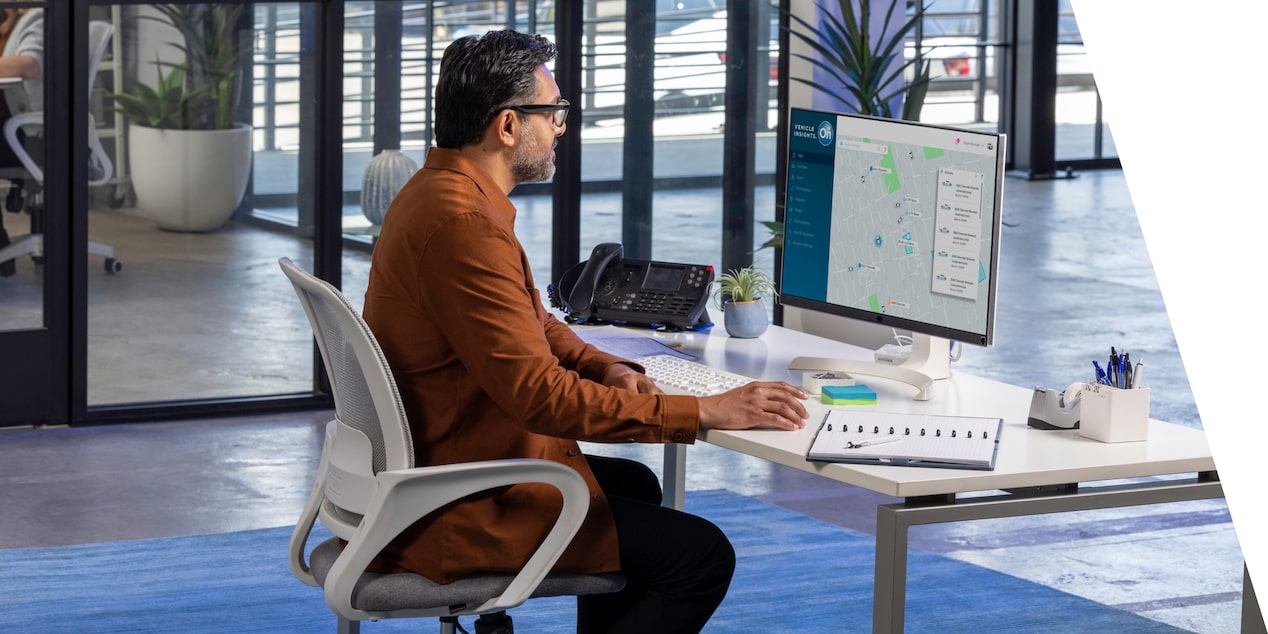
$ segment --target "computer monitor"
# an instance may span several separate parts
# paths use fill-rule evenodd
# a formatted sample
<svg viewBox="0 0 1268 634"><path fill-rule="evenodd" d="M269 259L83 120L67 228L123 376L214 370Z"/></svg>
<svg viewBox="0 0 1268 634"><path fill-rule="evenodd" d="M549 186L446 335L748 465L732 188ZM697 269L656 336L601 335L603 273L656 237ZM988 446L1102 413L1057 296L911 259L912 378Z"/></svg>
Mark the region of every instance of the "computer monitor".
<svg viewBox="0 0 1268 634"><path fill-rule="evenodd" d="M975 131L912 122L798 108L791 108L787 133L788 156L780 301L786 305L909 330L914 338L908 359L900 364L803 357L794 361L790 369L806 371L836 371L897 379L917 387L919 401L932 397L933 381L949 377L949 340L984 346L993 344L1006 135Z"/></svg>

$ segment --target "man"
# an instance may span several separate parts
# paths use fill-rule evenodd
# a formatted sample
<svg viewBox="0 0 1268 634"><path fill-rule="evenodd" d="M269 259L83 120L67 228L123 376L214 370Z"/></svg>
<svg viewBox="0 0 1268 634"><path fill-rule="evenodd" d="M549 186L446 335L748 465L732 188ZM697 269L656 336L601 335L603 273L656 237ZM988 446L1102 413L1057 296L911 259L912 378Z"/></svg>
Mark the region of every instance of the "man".
<svg viewBox="0 0 1268 634"><path fill-rule="evenodd" d="M665 395L635 365L586 344L544 309L525 252L513 232L516 211L507 196L516 185L553 176L555 140L565 132L568 107L546 65L555 55L554 45L542 37L506 30L458 39L444 52L436 94L436 144L420 170L397 195L387 213L373 257L364 310L401 387L419 464L444 464L503 458L544 458L571 466L585 478L593 495L585 522L555 570L589 573L621 571L628 580L623 592L578 599L578 632L693 632L701 629L725 595L734 566L734 552L722 532L703 519L659 506L661 490L650 469L630 461L582 455L576 441L691 443L699 428L802 428L807 414L802 391L784 383L759 382L719 396L703 398ZM543 485L518 485L462 501L422 521L384 552L383 562L445 583L482 571L517 571L544 536L562 504L557 493Z"/></svg>

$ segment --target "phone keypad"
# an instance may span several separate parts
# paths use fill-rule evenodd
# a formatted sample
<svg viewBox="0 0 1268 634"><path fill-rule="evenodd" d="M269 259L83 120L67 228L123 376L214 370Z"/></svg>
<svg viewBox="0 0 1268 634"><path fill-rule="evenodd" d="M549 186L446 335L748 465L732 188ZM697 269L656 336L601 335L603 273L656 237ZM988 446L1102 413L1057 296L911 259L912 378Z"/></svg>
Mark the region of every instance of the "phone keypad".
<svg viewBox="0 0 1268 634"><path fill-rule="evenodd" d="M709 271L708 267L696 266L692 266L687 270L686 285L692 288L700 288L709 282Z"/></svg>
<svg viewBox="0 0 1268 634"><path fill-rule="evenodd" d="M659 290L640 287L646 273L644 269L628 268L622 280L620 274L613 280L601 280L596 287L594 303L599 318L636 323L667 323L683 325L688 318L693 319L702 310L709 285L713 278L713 270L710 266L691 265L682 267L674 284L677 288L673 290ZM659 280L665 287L664 280Z"/></svg>

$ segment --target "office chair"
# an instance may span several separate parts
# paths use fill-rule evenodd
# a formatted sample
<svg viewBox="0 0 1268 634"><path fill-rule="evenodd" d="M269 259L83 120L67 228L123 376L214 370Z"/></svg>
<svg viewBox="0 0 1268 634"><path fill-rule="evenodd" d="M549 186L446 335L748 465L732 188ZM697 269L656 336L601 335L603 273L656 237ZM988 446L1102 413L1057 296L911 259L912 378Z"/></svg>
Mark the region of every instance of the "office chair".
<svg viewBox="0 0 1268 634"><path fill-rule="evenodd" d="M25 169L25 174L11 180L11 186L27 177L34 181L36 186L29 196L33 217L42 213L42 190L44 174L40 165L34 160L18 134L19 130L27 131L44 126L44 113L40 111L13 114L4 124L3 131L4 138ZM113 165L97 135L95 121L90 113L88 129L90 153L89 185L102 185L108 183L113 175ZM104 21L92 21L89 25L89 45L90 57L88 89L91 94L97 72L113 33L113 25ZM0 249L0 263L8 262L23 254L29 254L38 259L43 256L43 233L33 232ZM89 241L88 247L89 253L105 256L105 270L109 273L118 273L122 268L122 262L114 258L113 247Z"/></svg>
<svg viewBox="0 0 1268 634"><path fill-rule="evenodd" d="M498 460L435 466L415 466L409 425L391 370L373 334L346 298L335 287L301 269L288 258L279 259L280 266L293 285L314 332L334 396L336 415L326 426L325 441L313 489L289 542L289 560L293 575L306 584L322 587L327 605L338 617L339 633L359 631L359 621L393 618L441 617L441 634L452 634L459 626L457 616L482 614L476 632L507 630L484 629L507 616L503 613L532 597L579 595L620 591L626 581L619 573L592 575L549 572L580 527L589 505L589 493L583 478L572 468L545 459ZM367 566L396 536L422 518L452 501L489 489L527 482L547 483L559 489L565 500L559 518L541 545L519 573L482 575L442 585L413 573L385 574L366 572ZM304 553L316 519L336 536L315 546L307 562Z"/></svg>

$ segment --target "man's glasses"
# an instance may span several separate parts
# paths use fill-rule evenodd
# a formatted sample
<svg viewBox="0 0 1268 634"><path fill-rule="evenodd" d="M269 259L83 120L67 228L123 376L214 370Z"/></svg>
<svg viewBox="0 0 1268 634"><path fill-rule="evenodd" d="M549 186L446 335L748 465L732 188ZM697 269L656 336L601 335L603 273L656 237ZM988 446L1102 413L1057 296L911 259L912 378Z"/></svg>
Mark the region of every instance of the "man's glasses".
<svg viewBox="0 0 1268 634"><path fill-rule="evenodd" d="M557 128L562 128L566 122L570 107L570 102L565 99L560 99L558 103L552 104L534 104L507 106L507 108L519 112L528 114L539 113L545 113L550 115L553 125Z"/></svg>

